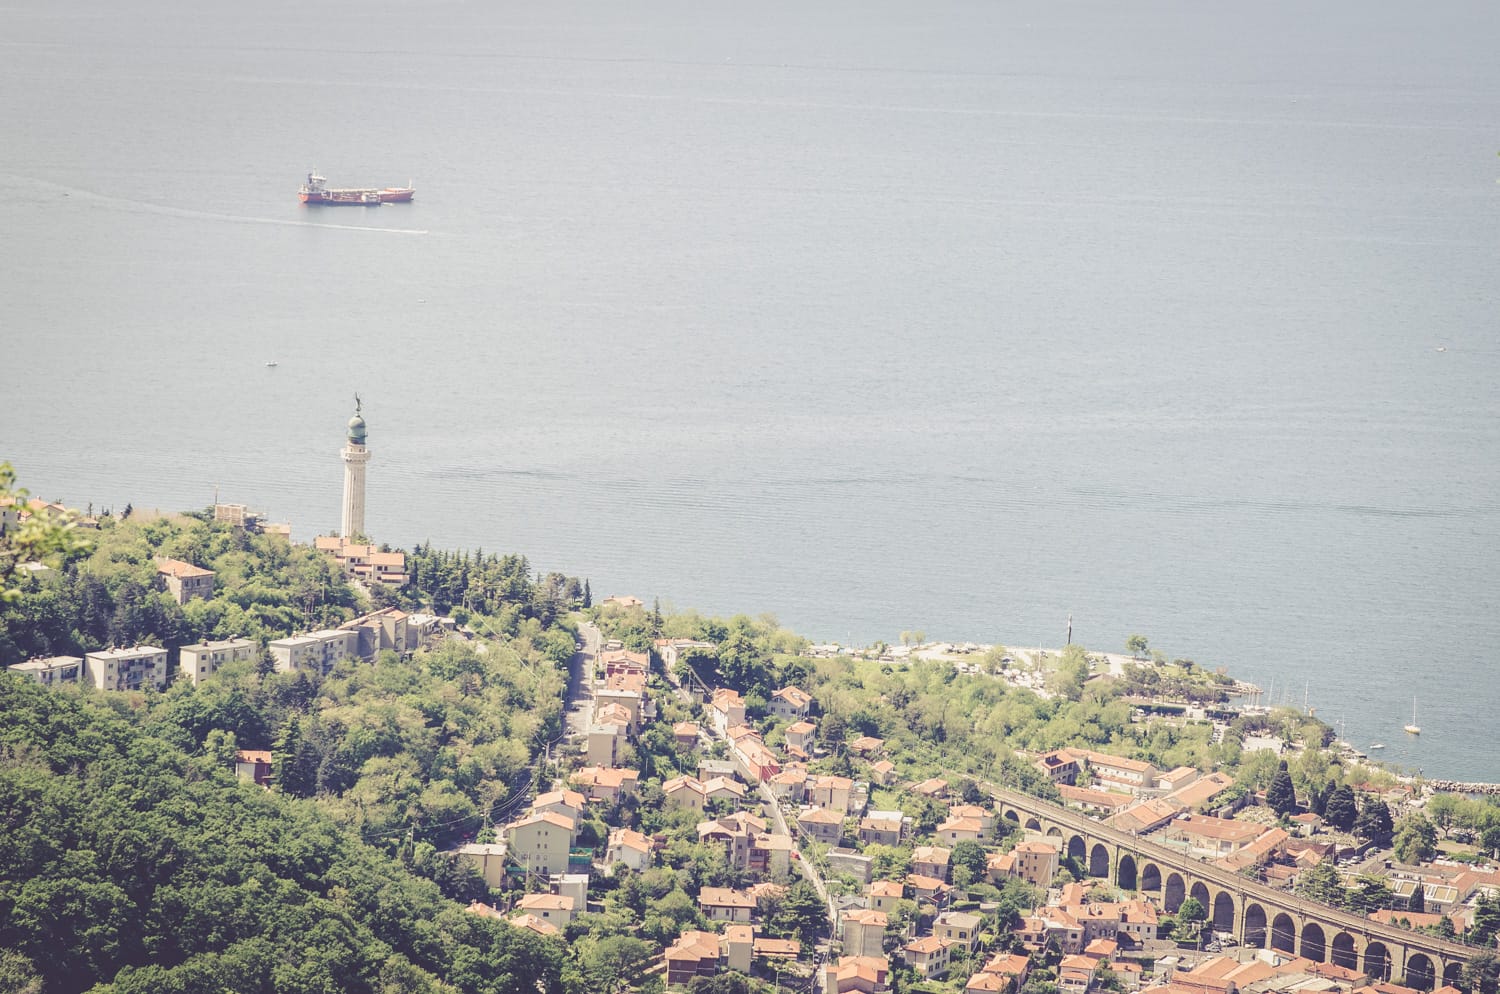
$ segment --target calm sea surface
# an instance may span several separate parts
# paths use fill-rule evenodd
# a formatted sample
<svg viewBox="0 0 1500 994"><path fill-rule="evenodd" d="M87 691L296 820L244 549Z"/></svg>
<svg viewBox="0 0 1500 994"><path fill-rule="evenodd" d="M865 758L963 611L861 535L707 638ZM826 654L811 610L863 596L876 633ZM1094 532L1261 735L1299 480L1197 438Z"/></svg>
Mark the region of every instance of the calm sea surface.
<svg viewBox="0 0 1500 994"><path fill-rule="evenodd" d="M299 539L338 525L341 432L358 390L370 425L369 530L381 541L526 552L537 567L589 576L596 596L625 592L714 613L768 611L811 638L866 643L915 628L941 639L1060 645L1070 611L1077 642L1117 650L1129 634L1312 703L1360 746L1385 741L1387 760L1434 774L1500 781L1500 496L1500 62L1493 0L1425 4L1121 2L412 2L205 4L174 0L15 0L0 33L0 444L33 491L84 505L203 507L218 493L292 521ZM417 184L417 202L371 209L304 209L294 191L315 166L335 185ZM1415 697L1422 737L1403 736Z"/></svg>

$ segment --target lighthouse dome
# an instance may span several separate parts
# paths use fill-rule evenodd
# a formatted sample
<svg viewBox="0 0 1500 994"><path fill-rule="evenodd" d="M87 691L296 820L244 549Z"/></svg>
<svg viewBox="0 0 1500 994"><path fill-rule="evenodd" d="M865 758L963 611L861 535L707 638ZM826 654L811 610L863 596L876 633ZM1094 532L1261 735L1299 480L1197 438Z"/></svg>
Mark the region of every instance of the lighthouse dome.
<svg viewBox="0 0 1500 994"><path fill-rule="evenodd" d="M348 439L351 443L364 444L366 437L366 422L358 412L348 420Z"/></svg>

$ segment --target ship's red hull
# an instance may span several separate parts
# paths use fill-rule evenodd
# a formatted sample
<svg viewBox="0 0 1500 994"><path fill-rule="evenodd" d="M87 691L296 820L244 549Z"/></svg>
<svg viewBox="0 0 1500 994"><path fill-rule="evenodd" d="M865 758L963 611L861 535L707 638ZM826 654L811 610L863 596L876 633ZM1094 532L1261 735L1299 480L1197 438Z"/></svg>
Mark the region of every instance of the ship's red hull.
<svg viewBox="0 0 1500 994"><path fill-rule="evenodd" d="M414 197L414 188L385 188L378 191L379 198L382 203L399 203L410 202Z"/></svg>

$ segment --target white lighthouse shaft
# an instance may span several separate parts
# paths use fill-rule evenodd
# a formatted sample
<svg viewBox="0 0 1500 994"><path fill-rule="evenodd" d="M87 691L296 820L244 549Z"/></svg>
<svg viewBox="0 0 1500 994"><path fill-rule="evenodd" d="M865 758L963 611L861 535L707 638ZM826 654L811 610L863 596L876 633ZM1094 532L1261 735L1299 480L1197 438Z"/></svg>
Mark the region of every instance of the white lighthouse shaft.
<svg viewBox="0 0 1500 994"><path fill-rule="evenodd" d="M365 534L365 467L371 454L364 445L351 442L342 449L341 453L345 468L341 528L341 536L346 540Z"/></svg>

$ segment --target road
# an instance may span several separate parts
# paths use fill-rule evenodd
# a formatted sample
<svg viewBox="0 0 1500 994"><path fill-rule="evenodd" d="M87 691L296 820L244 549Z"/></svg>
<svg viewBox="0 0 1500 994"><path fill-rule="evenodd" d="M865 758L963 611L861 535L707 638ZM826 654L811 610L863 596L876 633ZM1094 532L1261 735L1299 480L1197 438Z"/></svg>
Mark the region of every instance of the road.
<svg viewBox="0 0 1500 994"><path fill-rule="evenodd" d="M594 676L597 658L602 639L600 631L592 624L585 622L578 627L582 646L570 660L570 678L567 693L564 720L565 735L570 738L586 736L592 715Z"/></svg>

